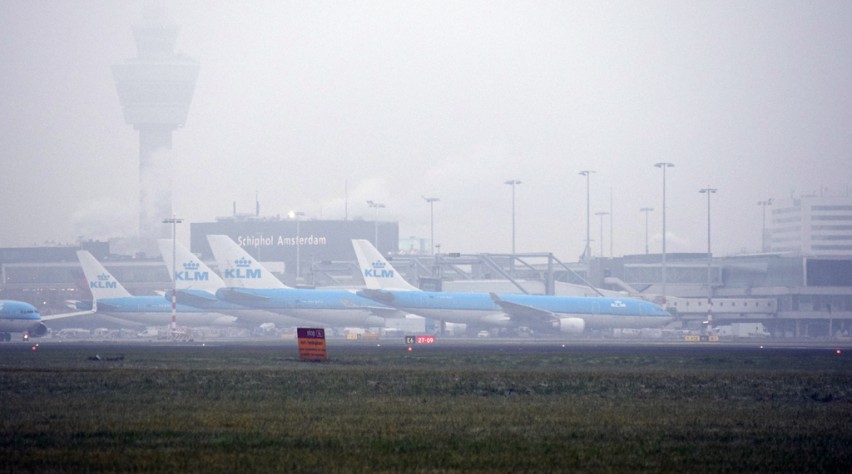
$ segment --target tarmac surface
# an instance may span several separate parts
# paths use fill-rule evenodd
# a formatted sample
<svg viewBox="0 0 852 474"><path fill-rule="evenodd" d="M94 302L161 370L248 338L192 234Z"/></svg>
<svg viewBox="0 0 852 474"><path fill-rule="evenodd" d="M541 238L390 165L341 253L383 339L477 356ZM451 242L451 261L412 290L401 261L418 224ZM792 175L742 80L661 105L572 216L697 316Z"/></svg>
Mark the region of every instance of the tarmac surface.
<svg viewBox="0 0 852 474"><path fill-rule="evenodd" d="M433 344L408 344L402 336L372 340L349 340L342 338L327 338L326 343L329 352L396 351L403 350L437 352L449 351L454 352L484 351L529 353L568 352L592 353L599 352L615 353L620 352L707 352L789 350L839 351L852 353L852 341L781 341L768 339L690 342L681 340L643 340L579 339L569 340L522 338L436 338ZM14 340L0 344L0 351L57 347L97 350L99 348L114 350L121 348L139 350L187 349L199 347L229 349L247 348L279 350L289 348L297 351L297 342L294 338L276 339L218 339L198 341L143 340L135 339L96 340L92 339L66 340L33 338L28 341Z"/></svg>

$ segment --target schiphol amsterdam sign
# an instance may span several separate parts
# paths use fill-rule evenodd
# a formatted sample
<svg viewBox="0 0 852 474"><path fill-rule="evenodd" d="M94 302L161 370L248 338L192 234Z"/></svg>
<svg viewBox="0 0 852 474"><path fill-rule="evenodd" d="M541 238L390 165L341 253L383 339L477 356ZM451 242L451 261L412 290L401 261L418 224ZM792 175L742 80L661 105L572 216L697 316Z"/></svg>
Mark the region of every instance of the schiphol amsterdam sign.
<svg viewBox="0 0 852 474"><path fill-rule="evenodd" d="M328 239L324 236L317 236L312 234L304 236L300 236L292 235L288 236L280 235L238 235L236 238L237 243L242 247L269 247L324 246L328 245Z"/></svg>

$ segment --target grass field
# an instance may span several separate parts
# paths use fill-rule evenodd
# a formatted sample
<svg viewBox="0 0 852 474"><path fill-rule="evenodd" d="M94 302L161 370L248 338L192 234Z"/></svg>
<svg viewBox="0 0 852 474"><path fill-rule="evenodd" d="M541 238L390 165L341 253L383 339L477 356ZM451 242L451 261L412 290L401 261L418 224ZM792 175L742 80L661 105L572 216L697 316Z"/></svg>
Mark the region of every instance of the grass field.
<svg viewBox="0 0 852 474"><path fill-rule="evenodd" d="M0 472L262 472L544 472L567 471L596 472L656 471L669 472L852 472L852 361L830 349L743 348L714 346L660 347L541 344L416 347L411 353L402 345L329 343L330 361L321 363L299 362L294 342L262 346L146 346L42 344L35 351L22 344L0 345Z"/></svg>

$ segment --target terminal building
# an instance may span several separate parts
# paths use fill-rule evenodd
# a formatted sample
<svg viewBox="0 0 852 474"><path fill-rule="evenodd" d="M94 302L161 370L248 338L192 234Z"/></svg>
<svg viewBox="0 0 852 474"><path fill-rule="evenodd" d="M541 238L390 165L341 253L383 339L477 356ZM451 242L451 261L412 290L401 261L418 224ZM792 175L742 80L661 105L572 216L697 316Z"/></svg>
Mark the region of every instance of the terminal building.
<svg viewBox="0 0 852 474"><path fill-rule="evenodd" d="M561 262L551 254L435 254L412 251L409 239L401 244L397 222L356 220L316 220L236 215L211 222L190 224L191 250L213 264L205 236L224 233L240 243L254 258L266 264L286 285L311 287L356 286L362 283L350 239L370 239L414 285L435 290L521 292L540 294L593 295L609 292L657 301L666 305L684 329L701 330L707 320L717 325L760 322L774 338L846 339L852 331L852 198L805 196L788 202L777 201L768 206L767 252L721 257L700 253L666 254L666 279L663 283L663 259L661 254L628 255L616 258L593 258L586 262ZM65 300L90 298L74 252L81 247L90 251L134 294L152 294L170 287L167 271L160 260L110 254L108 242L84 242L77 246L0 249L0 297L34 302L45 315L64 311Z"/></svg>
<svg viewBox="0 0 852 474"><path fill-rule="evenodd" d="M235 215L218 219L214 222L190 224L191 237L190 250L205 260L213 259L206 237L210 235L227 235L243 247L259 262L275 262L277 270L284 275L284 282L292 286L304 283L311 286L333 284L333 282L318 280L317 267L343 261L350 262L356 260L351 239L368 239L384 254L397 254L399 249L399 236L398 223L385 221L347 220L302 220L297 216L289 218Z"/></svg>
<svg viewBox="0 0 852 474"><path fill-rule="evenodd" d="M841 256L852 257L852 200L848 197L803 196L799 198L777 201L772 204L771 219L768 233L769 251L779 253L806 256Z"/></svg>

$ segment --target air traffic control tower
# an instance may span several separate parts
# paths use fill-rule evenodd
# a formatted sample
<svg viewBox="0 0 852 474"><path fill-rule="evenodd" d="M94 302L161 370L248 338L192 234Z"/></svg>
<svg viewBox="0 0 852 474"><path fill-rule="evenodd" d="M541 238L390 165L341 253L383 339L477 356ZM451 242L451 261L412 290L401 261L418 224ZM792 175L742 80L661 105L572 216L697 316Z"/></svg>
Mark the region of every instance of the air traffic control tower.
<svg viewBox="0 0 852 474"><path fill-rule="evenodd" d="M172 227L162 224L163 220L172 216L172 159L171 154L172 132L184 125L192 98L199 69L198 61L173 52L179 28L160 11L149 10L144 12L142 21L134 25L133 32L137 48L137 57L112 66L113 75L126 122L138 130L140 139L139 152L140 165L139 170L140 195L139 206L139 227L140 249L146 252L156 252L156 238L170 238Z"/></svg>

